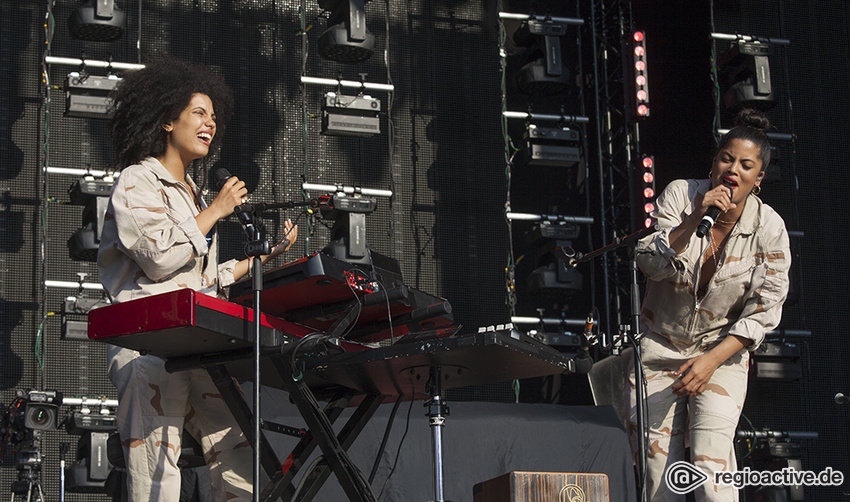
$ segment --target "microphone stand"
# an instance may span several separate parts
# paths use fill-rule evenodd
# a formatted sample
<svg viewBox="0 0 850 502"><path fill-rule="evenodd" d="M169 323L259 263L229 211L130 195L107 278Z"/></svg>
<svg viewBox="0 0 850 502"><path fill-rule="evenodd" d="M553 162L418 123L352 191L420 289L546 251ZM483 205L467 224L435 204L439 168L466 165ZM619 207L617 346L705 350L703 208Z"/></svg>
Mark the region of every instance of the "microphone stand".
<svg viewBox="0 0 850 502"><path fill-rule="evenodd" d="M648 228L640 230L622 238L615 239L613 243L593 251L585 255L577 252L568 259L568 265L572 267L621 247L629 246L632 250L630 260L630 304L631 308L630 323L625 330L621 327L621 334L632 342L635 373L635 394L637 427L639 432L638 437L638 477L639 481L638 492L639 501L643 502L647 501L646 482L647 456L645 426L647 420L643 387L644 377L640 351L640 340L641 336L639 323L640 315L640 294L638 280L638 269L634 247L639 240L660 230L657 224Z"/></svg>
<svg viewBox="0 0 850 502"><path fill-rule="evenodd" d="M271 249L268 241L263 239L259 227L259 221L255 222L252 215L256 215L258 220L263 211L274 209L285 209L297 207L319 207L320 203L316 198L311 200L298 202L292 201L277 203L266 203L242 204L234 207L234 213L239 220L248 238L248 242L245 247L245 252L252 260L250 269L252 282L252 294L253 302L252 307L254 319L253 348L253 417L252 426L253 432L252 445L254 450L253 461L253 502L259 502L261 479L261 405L260 401L261 377L260 373L261 361L261 311L260 302L263 285L262 261L261 256L271 254Z"/></svg>
<svg viewBox="0 0 850 502"><path fill-rule="evenodd" d="M262 260L260 256L270 254L270 247L268 241L263 239L258 225L254 222L250 212L245 210L243 206L235 206L234 211L243 227L249 241L246 245L245 251L252 261L250 270L252 278L253 312L254 319L253 348L253 418L252 422L253 436L252 440L253 446L253 502L259 502L261 478L260 472L261 464L261 421L260 384L261 322L260 295L263 288Z"/></svg>

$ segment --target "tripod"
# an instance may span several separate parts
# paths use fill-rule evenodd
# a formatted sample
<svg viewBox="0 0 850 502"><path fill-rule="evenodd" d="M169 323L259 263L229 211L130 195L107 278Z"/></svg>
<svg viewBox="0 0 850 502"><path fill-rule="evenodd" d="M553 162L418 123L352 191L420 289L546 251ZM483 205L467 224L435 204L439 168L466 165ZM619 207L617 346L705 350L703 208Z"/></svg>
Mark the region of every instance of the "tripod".
<svg viewBox="0 0 850 502"><path fill-rule="evenodd" d="M31 432L31 437L26 439L22 444L16 455L16 467L18 471L18 480L12 483L11 490L12 495L11 502L15 502L19 500L27 502L44 502L43 493L40 482L40 477L42 457L39 449L40 443L40 431L35 430Z"/></svg>

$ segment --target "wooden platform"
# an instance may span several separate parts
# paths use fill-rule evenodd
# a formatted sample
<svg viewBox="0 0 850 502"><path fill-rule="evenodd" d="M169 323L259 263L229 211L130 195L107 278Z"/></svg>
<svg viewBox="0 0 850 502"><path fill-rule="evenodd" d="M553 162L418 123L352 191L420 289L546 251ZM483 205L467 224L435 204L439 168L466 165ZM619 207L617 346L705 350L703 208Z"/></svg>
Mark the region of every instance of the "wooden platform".
<svg viewBox="0 0 850 502"><path fill-rule="evenodd" d="M474 502L609 502L608 477L604 474L535 472L514 471L475 485L474 490Z"/></svg>

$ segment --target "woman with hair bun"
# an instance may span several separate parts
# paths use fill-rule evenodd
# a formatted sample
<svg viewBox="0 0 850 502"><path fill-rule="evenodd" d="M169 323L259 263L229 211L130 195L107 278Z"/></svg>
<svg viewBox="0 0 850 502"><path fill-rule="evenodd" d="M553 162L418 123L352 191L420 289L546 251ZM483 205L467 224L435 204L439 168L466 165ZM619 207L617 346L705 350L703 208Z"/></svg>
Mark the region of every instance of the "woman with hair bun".
<svg viewBox="0 0 850 502"><path fill-rule="evenodd" d="M160 56L140 70L127 74L111 97L114 109L110 125L117 165L122 171L111 192L98 255L98 269L101 283L114 304L187 287L208 295L224 296L224 289L249 272L250 260L217 262L216 222L232 213L234 206L244 203L247 192L244 182L233 176L227 179L210 205L204 201L202 187L207 177L207 165L210 155L221 142L225 124L233 108L232 94L223 79L204 68L169 56ZM161 358L110 345L107 349L109 377L118 390L117 424L126 462L128 498L132 501L179 501L181 493L181 478L178 464L184 427L200 444L210 472L211 500L218 502L252 500L252 450L207 372L202 369L168 373ZM261 261L266 262L288 249L297 237L297 228L288 220L284 225L286 236Z"/></svg>
<svg viewBox="0 0 850 502"><path fill-rule="evenodd" d="M708 481L695 488L696 501L737 501L738 493L734 486L714 483L714 471L737 471L733 440L746 395L749 355L780 322L782 305L788 293L789 241L782 217L757 197L770 160L770 144L765 131L770 125L765 115L747 108L736 116L735 127L721 138L707 180L676 180L668 185L658 199L655 217L661 230L638 242L637 263L648 280L641 310L641 351L647 398L647 452L638 452L634 368L630 372L630 434L635 455L647 454L646 490L650 501L684 500L680 486L669 486L664 477L668 468L678 461L689 461L708 476ZM700 221L710 208L718 208L720 213L703 237L698 237ZM690 446L690 458L685 459L686 447Z"/></svg>

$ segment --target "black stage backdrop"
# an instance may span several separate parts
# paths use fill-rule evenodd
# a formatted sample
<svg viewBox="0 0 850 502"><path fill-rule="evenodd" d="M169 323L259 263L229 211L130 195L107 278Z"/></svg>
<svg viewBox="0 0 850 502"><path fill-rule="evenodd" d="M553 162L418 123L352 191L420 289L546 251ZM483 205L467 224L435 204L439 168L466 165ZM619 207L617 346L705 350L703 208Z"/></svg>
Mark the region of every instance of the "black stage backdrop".
<svg viewBox="0 0 850 502"><path fill-rule="evenodd" d="M802 448L802 468L818 472L830 467L849 474L850 408L836 405L832 397L850 387L847 362L850 346L842 331L850 319L847 253L842 249L850 214L841 204L850 185L850 175L845 168L850 157L847 120L850 98L844 87L850 72L847 34L850 6L845 2L793 2L787 1L747 1L683 2L657 9L654 2L634 2L635 24L646 28L652 80L653 114L644 127L644 153L656 153L659 187L676 178L705 178L714 146L710 132L715 119L712 98L711 66L712 48L708 33L736 34L787 40L790 44L774 45L769 57L772 86L778 104L767 113L778 134L795 134L795 143L784 139L773 141L778 162L773 168L760 196L784 217L788 231L798 233L792 237L792 294L785 308L781 329L795 330L811 336L787 336L787 345L799 350L803 378L792 381L750 379L748 396L739 429L766 428L773 431L816 432L819 439L791 441ZM847 482L841 488L806 488L805 500L846 501ZM731 128L730 113L721 105L720 128ZM744 442L737 451L749 463L755 455ZM730 45L717 41L717 55Z"/></svg>
<svg viewBox="0 0 850 502"><path fill-rule="evenodd" d="M45 46L45 23L52 34L51 55L136 63L136 37L140 30L142 62L160 51L205 64L220 72L234 89L237 106L220 155L214 163L247 180L254 201L299 200L301 181L394 190L393 199L379 199L379 209L368 217L367 239L378 252L398 258L409 285L451 300L456 319L468 329L508 321L503 279L509 241L503 219L505 185L503 144L500 126L500 73L495 2L451 0L372 1L366 7L368 26L377 38L376 56L352 68L319 59L316 46L326 20L316 3L269 0L144 1L132 0L117 1L130 21L124 38L112 45L71 40L65 21L79 2L63 0L54 3L55 24L44 20L48 2L1 0L0 9L0 403L8 406L19 388L57 389L69 395L115 395L105 376L104 347L84 341L60 339L60 308L66 296L97 298L98 292L43 286L43 281L98 282L94 263L69 260L66 241L81 224L82 207L68 204L67 189L77 177L43 172L42 167L108 169L113 155L102 120L64 117L63 82L73 67L54 65L49 70L50 103L45 106L41 83L41 60ZM841 244L849 224L843 196L850 188L847 115L849 5L843 1L794 2L749 0L742 2L714 2L714 31L790 39L791 44L771 56L774 83L783 101L770 113L780 132L797 134L795 146L782 144L781 179L763 195L786 219L790 230L802 232L796 264L802 296L785 314L788 328L811 330L811 337L795 341L803 350L804 376L795 382L752 382L745 413L757 428L819 432L820 439L804 442L804 468L819 471L829 466L848 474L850 409L832 404L834 393L850 391L847 366L850 344L841 333L848 320L848 269ZM712 151L711 8L635 2L635 22L647 28L653 113L643 126L644 151L656 151L660 187L676 177L704 177ZM368 140L320 136L320 98L328 88L298 85L303 65L308 76L343 79L396 84L390 113L381 115L382 135ZM45 433L43 484L49 498L58 498L60 442L76 443L76 438L60 432ZM320 219L309 223L302 216L296 256L322 248L329 232ZM226 257L241 254L241 229L230 220L221 225ZM0 494L7 493L18 474L11 451L6 451L0 473ZM504 385L469 394L480 400L511 401L514 393ZM809 489L807 500L842 500L842 488ZM562 2L528 2L534 10L566 15ZM267 220L271 235L280 232L282 218L298 216L293 210ZM95 495L68 494L68 500L95 500ZM790 177L787 161L793 154L796 178ZM307 62L303 62L302 39L307 38ZM787 194L798 185L798 204ZM387 105L387 93L371 93ZM310 29L301 37L301 16Z"/></svg>

